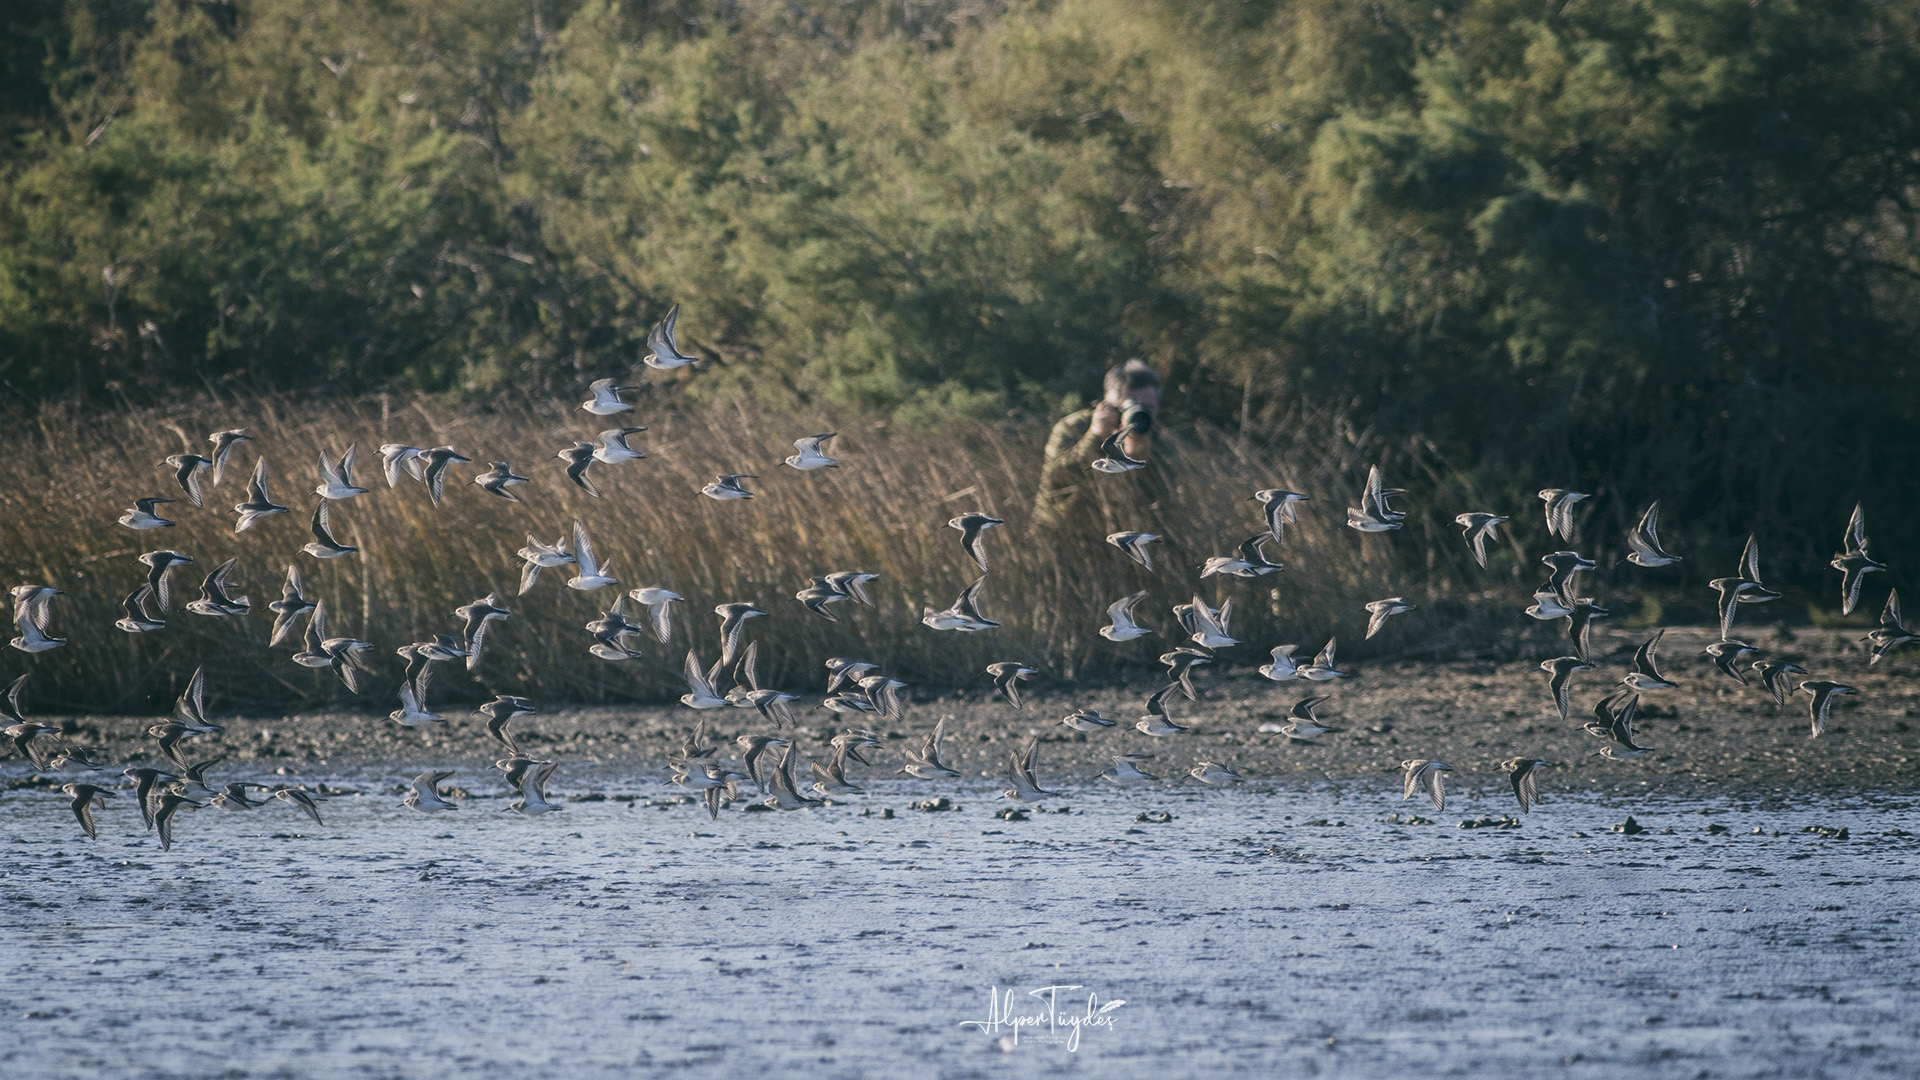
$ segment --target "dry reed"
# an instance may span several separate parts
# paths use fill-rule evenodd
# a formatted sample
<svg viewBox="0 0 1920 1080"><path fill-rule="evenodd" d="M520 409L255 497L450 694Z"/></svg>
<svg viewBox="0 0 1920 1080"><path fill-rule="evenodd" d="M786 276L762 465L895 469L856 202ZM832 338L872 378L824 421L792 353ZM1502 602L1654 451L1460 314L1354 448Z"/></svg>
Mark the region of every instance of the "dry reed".
<svg viewBox="0 0 1920 1080"><path fill-rule="evenodd" d="M1243 442L1202 426L1162 431L1148 472L1114 478L1087 471L1065 523L1044 530L1030 521L1046 431L1040 423L955 423L936 432L765 415L738 403L653 405L604 421L561 403L501 403L485 408L398 397L339 400L255 396L209 399L165 410L82 411L48 406L15 432L0 482L0 563L12 580L60 586L52 630L71 644L36 657L9 651L8 670L33 670L33 707L125 711L164 706L200 663L224 708L273 708L347 700L337 679L290 664L290 647L268 650L271 601L290 562L301 566L310 595L326 599L332 631L370 640L381 675L359 705L388 710L400 667L393 648L459 626L452 609L492 590L514 610L492 633L475 679L448 672L434 686L436 700L474 701L490 690L579 703L670 700L684 690L678 674L689 646L710 662L718 653L716 603L751 600L773 613L750 624L768 685L817 691L826 656L859 655L918 685L977 685L988 662L1014 658L1061 679L1147 666L1179 636L1169 607L1197 594L1214 604L1234 599L1235 660L1254 662L1281 641L1312 650L1333 633L1358 656L1368 600L1401 593L1423 608L1380 639L1397 652L1461 648L1490 581L1522 585L1516 559L1472 575L1445 499L1463 499L1429 447L1388 446L1329 417L1293 417L1277 450L1249 451ZM518 597L518 549L530 534L551 542L579 519L622 588L658 583L684 594L671 645L643 644L644 658L617 664L590 657L584 625L618 594L566 589L567 570L546 572L530 594ZM138 496L182 496L161 459L172 452L206 450L206 434L228 426L251 432L201 510L182 500L159 508L177 527L138 534L113 522ZM1275 556L1289 569L1258 581L1198 577L1198 566L1264 526L1251 492L1272 485L1312 493ZM923 606L945 607L976 575L946 519L977 508L1009 523L987 534L992 563L981 606L1002 627L976 635L933 631L919 624ZM341 451L359 445L359 483L372 493L333 506L334 534L361 552L326 563L303 554L319 455ZM139 553L164 546L192 554L196 565L176 571L174 609L164 631L130 636L114 627L122 598L142 581ZM555 452L620 420L650 428L631 441L646 459L592 469L604 497L594 500L568 484ZM1370 464L1385 459L1393 482L1418 491L1403 532L1363 537L1341 524ZM374 449L388 442L454 446L476 463L453 466L441 507L412 479L389 491ZM838 624L813 616L791 597L815 575L854 568L878 573L873 607L837 604ZM252 616L214 619L185 612L203 574L232 555ZM274 498L293 509L236 536L232 512L257 455L269 459ZM1156 634L1121 646L1098 637L1108 603L1140 588L1150 592L1137 614ZM778 465L797 436L831 429L841 468L803 474ZM516 506L468 482L496 459L533 478ZM1151 575L1103 540L1120 528L1162 533ZM720 472L758 473L753 500L720 504L695 492Z"/></svg>

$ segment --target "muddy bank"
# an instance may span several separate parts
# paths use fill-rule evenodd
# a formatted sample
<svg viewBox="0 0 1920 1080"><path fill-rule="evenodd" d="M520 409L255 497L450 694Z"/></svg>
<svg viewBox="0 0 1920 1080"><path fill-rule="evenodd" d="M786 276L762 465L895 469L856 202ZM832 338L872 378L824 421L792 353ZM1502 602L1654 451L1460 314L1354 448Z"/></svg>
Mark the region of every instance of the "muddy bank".
<svg viewBox="0 0 1920 1080"><path fill-rule="evenodd" d="M1895 655L1871 669L1853 632L1768 630L1748 638L1766 655L1793 658L1817 677L1846 682L1860 693L1839 699L1824 735L1810 739L1806 694L1777 707L1755 676L1743 687L1717 671L1701 650L1717 636L1711 630L1678 628L1665 635L1660 665L1679 688L1645 696L1640 740L1657 751L1628 762L1598 757L1601 742L1580 729L1593 703L1613 689L1644 634L1596 632L1595 670L1575 677L1574 717L1562 724L1534 662L1354 664L1352 678L1331 684L1273 683L1251 672L1264 657L1243 646L1222 666L1197 672L1198 702L1171 696L1171 713L1194 731L1170 739L1150 739L1130 727L1158 682L1077 687L1036 679L1018 713L985 687L956 691L915 689L903 720L874 724L886 743L872 770L853 770L872 779L900 768L902 747L916 744L941 716L949 717L948 758L968 775L1001 775L1010 751L1036 734L1043 740L1040 776L1066 782L1092 780L1118 752L1155 754L1155 773L1180 777L1196 759L1226 763L1249 778L1297 786L1327 783L1389 786L1401 759L1429 757L1455 766L1449 784L1464 789L1505 785L1496 762L1523 754L1555 763L1541 790L1755 796L1777 793L1910 788L1920 783L1920 651ZM345 766L483 768L499 754L478 714L448 705L444 727L405 730L376 715L335 713L225 719L226 734L192 744L194 760L227 754L226 772L320 771ZM574 763L560 775L607 766L628 770L661 768L691 728L697 714L679 706L575 709L545 705L512 725L523 749ZM63 721L73 741L99 747L113 763L154 763L162 758L145 731L152 717L89 717ZM1318 715L1338 730L1308 744L1258 731L1311 692L1331 696ZM802 748L819 749L845 725L818 705L817 686L798 705ZM754 710L708 711L716 739L770 730ZM1056 721L1074 707L1094 708L1122 724L1092 736L1068 731ZM7 767L15 785L24 781L17 759ZM217 686L209 705L219 715Z"/></svg>

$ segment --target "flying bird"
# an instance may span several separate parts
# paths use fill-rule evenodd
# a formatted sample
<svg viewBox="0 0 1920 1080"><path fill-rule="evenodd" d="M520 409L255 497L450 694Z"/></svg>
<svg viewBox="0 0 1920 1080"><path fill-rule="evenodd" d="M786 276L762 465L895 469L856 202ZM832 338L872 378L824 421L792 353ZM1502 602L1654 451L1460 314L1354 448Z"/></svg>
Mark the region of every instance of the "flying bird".
<svg viewBox="0 0 1920 1080"><path fill-rule="evenodd" d="M119 524L135 530L146 530L174 526L175 522L155 514L154 509L157 504L172 502L176 500L156 497L147 497L135 500L134 506L125 511L118 520Z"/></svg>
<svg viewBox="0 0 1920 1080"><path fill-rule="evenodd" d="M1370 468L1359 506L1348 508L1347 526L1363 533L1384 532L1401 528L1405 514L1391 510L1387 499L1404 492L1400 489L1385 489L1379 465Z"/></svg>
<svg viewBox="0 0 1920 1080"><path fill-rule="evenodd" d="M1444 811L1445 797L1442 784L1444 772L1453 770L1451 766L1441 762L1424 759L1414 759L1401 762L1404 773L1403 802L1412 798L1416 792L1424 790L1431 800L1436 811Z"/></svg>
<svg viewBox="0 0 1920 1080"><path fill-rule="evenodd" d="M1144 532L1128 531L1110 534L1106 538L1106 543L1115 546L1150 572L1153 570L1151 553L1146 546L1161 539L1158 535Z"/></svg>
<svg viewBox="0 0 1920 1080"><path fill-rule="evenodd" d="M353 554L359 551L357 546L341 544L330 532L329 503L324 497L317 505L311 521L311 529L314 539L301 549L304 553L320 559L331 559Z"/></svg>
<svg viewBox="0 0 1920 1080"><path fill-rule="evenodd" d="M437 507L443 499L446 472L450 465L457 463L466 463L473 460L460 454L450 446L439 446L423 452L425 463L422 477L428 488L431 502Z"/></svg>
<svg viewBox="0 0 1920 1080"><path fill-rule="evenodd" d="M696 363L699 358L682 354L677 344L676 331L678 304L673 304L663 319L650 330L646 343L649 351L644 360L645 365L658 370L670 370Z"/></svg>
<svg viewBox="0 0 1920 1080"><path fill-rule="evenodd" d="M704 486L699 493L718 501L731 501L753 498L753 493L742 486L740 481L758 478L751 474L720 474L717 480Z"/></svg>
<svg viewBox="0 0 1920 1080"><path fill-rule="evenodd" d="M1549 762L1520 758L1514 758L1499 763L1502 770L1508 773L1513 791L1523 813L1530 812L1532 805L1539 801L1537 789L1537 770L1551 766Z"/></svg>
<svg viewBox="0 0 1920 1080"><path fill-rule="evenodd" d="M1834 697L1840 695L1857 693L1855 688L1834 681L1812 680L1800 683L1798 690L1811 694L1810 707L1811 737L1817 737L1823 733L1827 724Z"/></svg>
<svg viewBox="0 0 1920 1080"><path fill-rule="evenodd" d="M953 518L947 523L949 527L960 531L963 549L984 573L988 568L988 561L983 535L986 529L1003 525L1004 520L976 512Z"/></svg>
<svg viewBox="0 0 1920 1080"><path fill-rule="evenodd" d="M556 457L569 463L565 471L569 481L594 498L600 498L600 492L590 476L588 471L595 461L595 447L593 443L582 441L575 441L572 447L558 453Z"/></svg>
<svg viewBox="0 0 1920 1080"><path fill-rule="evenodd" d="M810 471L822 468L837 467L839 461L826 455L822 448L824 442L835 437L834 433L825 433L818 435L804 437L795 441L794 445L798 453L785 458L784 464L800 471Z"/></svg>
<svg viewBox="0 0 1920 1080"><path fill-rule="evenodd" d="M1507 517L1481 512L1470 512L1457 515L1453 521L1464 529L1464 537L1478 565L1484 569L1487 565L1487 547L1490 542L1498 542L1498 526L1508 521Z"/></svg>
<svg viewBox="0 0 1920 1080"><path fill-rule="evenodd" d="M323 500L343 500L367 493L368 489L354 485L352 475L356 452L355 446L351 445L337 464L331 463L325 453L319 455L319 467L321 482L314 490Z"/></svg>
<svg viewBox="0 0 1920 1080"><path fill-rule="evenodd" d="M489 470L476 476L471 482L482 487L486 491L492 494L517 503L522 501L518 495L509 490L510 487L528 482L528 478L514 473L507 461L490 462Z"/></svg>
<svg viewBox="0 0 1920 1080"><path fill-rule="evenodd" d="M636 387L616 385L616 380L608 377L591 382L590 387L590 397L581 403L580 408L596 416L607 416L630 410L634 407L619 398L618 394L636 389Z"/></svg>
<svg viewBox="0 0 1920 1080"><path fill-rule="evenodd" d="M1649 505L1634 528L1627 533L1626 540L1631 550L1627 560L1639 566L1651 568L1669 565L1682 559L1665 551L1658 536L1659 502L1655 501Z"/></svg>
<svg viewBox="0 0 1920 1080"><path fill-rule="evenodd" d="M1404 598L1396 596L1370 602L1364 606L1369 613L1369 622L1365 637L1369 639L1374 636L1384 627L1386 620L1392 616L1415 610L1415 606L1405 602Z"/></svg>
<svg viewBox="0 0 1920 1080"><path fill-rule="evenodd" d="M630 435L646 431L646 427L623 427L604 430L598 433L599 446L592 451L592 459L606 465L645 458L645 454L630 447L627 441Z"/></svg>
<svg viewBox="0 0 1920 1080"><path fill-rule="evenodd" d="M1574 506L1591 495L1566 489L1550 488L1538 491L1538 497L1543 501L1545 518L1550 536L1557 536L1569 542L1575 540Z"/></svg>
<svg viewBox="0 0 1920 1080"><path fill-rule="evenodd" d="M240 442L252 440L242 429L231 429L210 434L208 441L213 445L212 458L212 483L217 487L221 482L227 460Z"/></svg>
<svg viewBox="0 0 1920 1080"><path fill-rule="evenodd" d="M1277 488L1256 491L1249 500L1262 503L1270 536L1276 544L1282 543L1283 526L1297 522L1295 503L1310 499L1308 495Z"/></svg>
<svg viewBox="0 0 1920 1080"><path fill-rule="evenodd" d="M1841 552L1835 554L1829 565L1842 572L1842 615L1851 614L1858 602L1865 573L1885 571L1885 565L1872 559L1869 552L1869 540L1865 527L1863 506L1857 503L1851 516Z"/></svg>
<svg viewBox="0 0 1920 1080"><path fill-rule="evenodd" d="M239 516L235 529L235 534L244 533L262 518L272 515L290 513L289 508L272 501L268 487L268 472L266 459L260 458L250 481L247 499L232 508Z"/></svg>

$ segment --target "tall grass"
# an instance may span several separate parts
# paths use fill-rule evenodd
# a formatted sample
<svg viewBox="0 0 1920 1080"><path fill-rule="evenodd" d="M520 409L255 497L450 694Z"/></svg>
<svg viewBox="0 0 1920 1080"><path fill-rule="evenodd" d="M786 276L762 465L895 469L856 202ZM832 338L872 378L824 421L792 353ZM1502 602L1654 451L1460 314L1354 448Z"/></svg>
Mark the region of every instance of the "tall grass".
<svg viewBox="0 0 1920 1080"><path fill-rule="evenodd" d="M1334 633L1359 656L1367 600L1400 593L1422 606L1378 640L1395 651L1456 649L1487 629L1488 588L1530 584L1513 558L1491 575L1471 566L1450 517L1468 501L1428 446L1388 446L1330 416L1293 416L1277 449L1258 452L1207 426L1163 430L1148 471L1114 478L1086 470L1064 524L1042 530L1031 522L1047 427L1037 422L975 423L912 431L840 417L769 417L737 403L657 405L603 421L564 403L501 402L487 409L391 396L345 400L222 396L164 410L83 411L49 406L15 431L0 465L0 565L11 580L60 586L52 630L71 644L34 657L8 650L2 671L33 670L34 707L132 711L164 704L199 664L208 666L211 692L228 707L277 708L348 700L337 679L290 664L291 647L268 650L271 601L289 563L300 566L311 596L326 600L332 633L366 638L384 675L359 703L387 710L400 667L392 648L459 627L453 608L493 591L514 611L493 629L475 680L449 669L433 687L436 701L476 700L489 690L578 703L672 700L689 646L710 663L718 653L716 603L751 600L772 613L749 624L770 685L817 690L824 657L859 655L916 684L978 684L985 664L1011 658L1067 679L1149 664L1180 636L1168 608L1197 593L1213 605L1232 598L1239 656L1250 661L1281 641L1313 649ZM659 583L684 594L671 645L643 644L644 658L617 664L590 657L584 625L618 594L566 589L570 570L547 571L530 594L518 597L518 549L530 534L551 542L578 519L624 588ZM139 496L182 496L161 459L180 450L206 451L206 434L230 426L251 432L201 510L182 500L160 508L178 526L137 534L114 521ZM1289 569L1257 581L1198 577L1198 566L1264 526L1251 492L1272 485L1312 493L1276 555ZM1008 521L986 537L992 563L981 606L1002 627L976 635L933 631L919 624L923 606L945 607L976 575L947 519L977 509ZM338 455L351 443L360 447L359 483L372 493L333 506L333 532L360 554L325 562L303 554L320 453ZM139 553L170 546L197 559L177 574L173 612L164 631L131 636L113 627L121 599L142 581ZM568 483L555 452L621 419L650 429L631 441L646 459L592 469L604 497L594 500ZM387 441L454 446L476 462L452 467L441 507L411 478L389 491L373 450ZM1385 460L1390 482L1415 490L1407 529L1365 537L1342 526L1369 465ZM851 568L879 573L872 607L837 604L838 624L813 616L791 597L815 575ZM186 613L201 576L230 556L255 613L225 620ZM293 509L236 536L233 512L257 455L269 460L274 498ZM1156 634L1118 646L1098 636L1107 604L1139 588L1150 592L1137 614ZM795 437L832 429L839 468L803 474L779 465ZM494 459L532 478L516 506L468 482ZM1151 575L1103 540L1120 528L1162 533ZM720 504L695 493L719 472L758 473L753 500Z"/></svg>

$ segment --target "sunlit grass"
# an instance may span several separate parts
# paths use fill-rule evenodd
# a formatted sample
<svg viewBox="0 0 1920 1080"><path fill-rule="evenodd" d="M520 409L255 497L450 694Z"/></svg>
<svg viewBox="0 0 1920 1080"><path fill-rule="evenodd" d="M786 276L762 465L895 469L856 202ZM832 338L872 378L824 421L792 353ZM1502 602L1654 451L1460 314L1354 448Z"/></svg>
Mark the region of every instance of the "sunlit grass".
<svg viewBox="0 0 1920 1080"><path fill-rule="evenodd" d="M0 487L0 546L10 580L61 586L52 631L71 645L34 657L10 652L6 671L34 671L33 702L44 708L141 709L165 703L200 663L208 666L210 692L226 706L264 708L347 700L336 679L290 664L291 646L269 651L270 612L289 562L330 610L330 632L371 640L382 677L361 704L387 710L400 667L393 648L459 626L453 608L492 591L514 611L491 632L476 686L451 669L435 682L435 699L472 700L489 690L571 702L661 701L684 692L678 673L689 645L710 662L718 653L716 603L751 600L773 613L750 624L768 684L817 690L824 657L859 655L918 685L974 685L987 663L1013 658L1065 679L1148 665L1178 637L1169 608L1197 593L1212 604L1234 600L1235 657L1251 662L1282 641L1310 651L1338 632L1345 654L1360 652L1366 600L1401 593L1425 609L1384 634L1379 644L1416 654L1457 648L1489 625L1473 618L1495 586L1511 591L1520 574L1509 555L1474 576L1448 513L1416 513L1402 532L1365 537L1343 527L1345 508L1374 460L1386 460L1391 477L1456 495L1419 448L1386 446L1323 418L1296 417L1279 451L1249 452L1235 439L1204 427L1163 431L1148 471L1115 478L1084 470L1079 501L1060 527L1040 530L1030 520L1047 428L1038 422L960 423L914 432L826 417L772 418L738 404L650 407L605 421L563 404L460 406L392 397L320 402L288 397L245 397L157 411L82 412L48 407L17 438ZM518 597L518 549L530 534L552 542L580 519L623 588L662 584L684 595L671 645L645 642L643 659L614 664L588 656L586 624L617 594L566 589L570 568L546 572L530 595ZM200 510L182 500L159 508L178 526L139 534L114 523L136 497L182 495L161 460L228 426L252 433ZM1198 579L1198 566L1264 526L1251 492L1270 485L1312 493L1283 546L1269 549L1289 570L1261 580ZM930 631L919 623L924 606L945 607L976 575L947 519L977 509L1008 521L987 535L992 564L981 607L1003 627L977 635ZM335 454L359 445L358 482L372 493L333 506L334 534L361 553L329 562L303 555L320 452ZM114 628L122 598L142 581L139 553L162 546L189 553L197 563L176 572L174 607L165 631L132 636ZM595 500L568 484L555 452L621 419L650 428L631 440L645 460L592 468L604 497ZM453 467L441 507L411 478L389 491L375 449L387 441L454 446L475 462ZM837 604L838 624L811 615L791 597L814 576L854 568L877 573L873 607ZM201 576L232 555L253 615L221 620L186 613ZM231 528L255 454L270 460L274 498L293 509L237 536ZM1139 588L1151 592L1137 614L1156 634L1118 646L1099 637L1107 604ZM802 474L779 464L795 437L829 429L841 467ZM519 506L485 493L469 480L496 459L531 477ZM1120 528L1162 533L1151 575L1103 540ZM755 499L721 504L695 493L719 472L758 473Z"/></svg>

